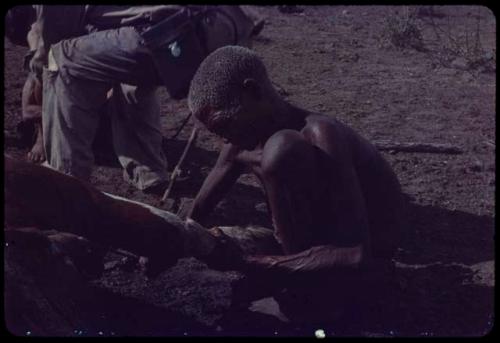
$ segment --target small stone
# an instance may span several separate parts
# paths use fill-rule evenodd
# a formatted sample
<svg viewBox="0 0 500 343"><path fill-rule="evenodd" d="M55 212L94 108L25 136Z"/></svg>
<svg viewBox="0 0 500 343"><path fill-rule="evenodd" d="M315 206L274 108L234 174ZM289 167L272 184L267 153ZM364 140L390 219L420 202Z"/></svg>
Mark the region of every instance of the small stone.
<svg viewBox="0 0 500 343"><path fill-rule="evenodd" d="M255 210L261 212L267 212L267 207L266 203L262 202L264 203L259 203L255 205Z"/></svg>
<svg viewBox="0 0 500 343"><path fill-rule="evenodd" d="M467 69L468 65L467 61L465 58L459 57L452 61L451 66L455 68L463 70Z"/></svg>
<svg viewBox="0 0 500 343"><path fill-rule="evenodd" d="M482 171L483 167L482 163L478 161L474 162L473 164L470 168L471 171L478 172Z"/></svg>
<svg viewBox="0 0 500 343"><path fill-rule="evenodd" d="M181 49L178 43L177 42L173 42L168 46L171 52L172 56L177 57L179 57L181 54Z"/></svg>
<svg viewBox="0 0 500 343"><path fill-rule="evenodd" d="M490 52L486 52L483 56L484 59L487 60L493 59L493 54Z"/></svg>
<svg viewBox="0 0 500 343"><path fill-rule="evenodd" d="M119 266L120 269L126 271L132 271L135 267L138 260L135 259L127 256L127 257L122 258L118 266Z"/></svg>
<svg viewBox="0 0 500 343"><path fill-rule="evenodd" d="M462 77L462 81L466 83L472 82L474 79L474 78L471 74L467 73L463 73L465 74Z"/></svg>
<svg viewBox="0 0 500 343"><path fill-rule="evenodd" d="M104 269L106 270L110 270L115 268L119 265L120 261L109 261L111 262L106 262L104 265Z"/></svg>
<svg viewBox="0 0 500 343"><path fill-rule="evenodd" d="M325 338L326 336L325 332L323 331L325 330L319 329L315 331L315 334L316 338L321 339Z"/></svg>
<svg viewBox="0 0 500 343"><path fill-rule="evenodd" d="M164 203L162 207L167 210L171 211L173 208L175 204L175 199L170 198L166 198Z"/></svg>
<svg viewBox="0 0 500 343"><path fill-rule="evenodd" d="M449 68L442 68L435 72L439 75L444 76L451 76L456 75L456 70Z"/></svg>
<svg viewBox="0 0 500 343"><path fill-rule="evenodd" d="M149 262L149 258L148 258L144 256L140 256L139 261L138 261L141 266L146 266Z"/></svg>

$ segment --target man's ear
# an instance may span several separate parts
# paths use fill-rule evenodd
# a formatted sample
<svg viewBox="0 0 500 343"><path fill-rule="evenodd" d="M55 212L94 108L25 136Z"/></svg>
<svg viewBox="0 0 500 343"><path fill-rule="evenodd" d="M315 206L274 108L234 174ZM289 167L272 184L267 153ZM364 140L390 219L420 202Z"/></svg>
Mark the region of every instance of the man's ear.
<svg viewBox="0 0 500 343"><path fill-rule="evenodd" d="M261 98L261 90L258 84L255 79L250 78L246 78L243 82L243 87L245 91L249 94L251 94L254 98L259 99Z"/></svg>

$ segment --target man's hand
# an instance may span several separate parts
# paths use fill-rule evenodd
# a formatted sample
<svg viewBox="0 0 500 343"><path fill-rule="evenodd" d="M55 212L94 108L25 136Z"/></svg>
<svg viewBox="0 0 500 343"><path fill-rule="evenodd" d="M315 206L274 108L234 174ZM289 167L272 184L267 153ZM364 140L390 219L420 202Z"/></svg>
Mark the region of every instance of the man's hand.
<svg viewBox="0 0 500 343"><path fill-rule="evenodd" d="M48 56L48 52L43 48L38 48L34 54L33 57L29 63L29 70L37 75L41 80L41 78L43 71L43 67L47 65Z"/></svg>
<svg viewBox="0 0 500 343"><path fill-rule="evenodd" d="M223 231L216 227L208 230L211 234L217 238L217 244L211 253L202 260L208 265L209 268L223 271L234 270L241 270L244 264L244 253L236 241L232 238L223 233Z"/></svg>
<svg viewBox="0 0 500 343"><path fill-rule="evenodd" d="M192 203L188 205L183 203L182 202L176 214L183 220L189 219L190 218L190 214L192 207Z"/></svg>
<svg viewBox="0 0 500 343"><path fill-rule="evenodd" d="M23 69L27 71L30 71L30 64L36 52L35 50L30 50L28 53L27 52L23 58Z"/></svg>
<svg viewBox="0 0 500 343"><path fill-rule="evenodd" d="M136 104L138 103L137 96L137 86L122 83L120 86L125 99L128 104Z"/></svg>
<svg viewBox="0 0 500 343"><path fill-rule="evenodd" d="M139 263L146 277L153 279L166 270L172 267L177 263L178 259L167 259L144 257L139 258Z"/></svg>

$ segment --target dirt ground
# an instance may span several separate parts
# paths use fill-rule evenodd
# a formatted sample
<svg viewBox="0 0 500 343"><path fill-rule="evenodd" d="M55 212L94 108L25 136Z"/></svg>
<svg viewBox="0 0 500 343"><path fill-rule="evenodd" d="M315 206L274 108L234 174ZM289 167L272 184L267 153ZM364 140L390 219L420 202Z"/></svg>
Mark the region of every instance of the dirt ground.
<svg viewBox="0 0 500 343"><path fill-rule="evenodd" d="M359 6L305 6L302 13L282 13L274 6L247 6L251 10L266 19L266 25L254 44L254 49L262 56L271 77L288 100L305 108L331 115L348 124L372 141L385 140L396 142L442 143L455 145L463 150L462 154L383 152L397 174L410 203L408 214L411 234L398 252L396 280L385 296L374 300L345 320L298 324L284 323L273 317L236 305L232 298L232 285L242 276L235 272L216 272L194 259L184 259L156 279L148 280L133 266L118 263L123 257L112 252L108 255L106 273L90 285L95 289L100 321L74 335L289 335L313 335L316 329L323 328L327 336L476 336L488 333L494 322L493 302L494 284L495 153L496 23L493 13L485 7L466 6L434 7L434 12L420 7L415 18L422 40L413 46L398 46L397 40L389 41L398 31L411 37L411 32L390 24L391 18L404 18L406 7ZM253 177L245 174L211 217L210 225L238 225L255 224L271 227L261 190ZM173 211L192 200L215 161L221 141L205 130L200 134L196 148L189 156L185 172L190 178L175 185L173 196L176 200L168 205ZM5 41L5 82L4 123L6 131L13 131L20 117L20 93L26 74L22 69L22 58L26 49ZM123 181L120 167L113 163L96 166L91 181L98 189L158 206L158 197L145 195ZM166 138L171 137L187 114L186 101L174 101L162 92L162 129ZM444 51L445 38L460 43L460 31L468 36L467 47L480 40L482 50L474 55L461 55ZM171 170L175 165L193 126L189 123L176 140L166 140L165 149ZM6 142L4 151L23 160L29 149Z"/></svg>

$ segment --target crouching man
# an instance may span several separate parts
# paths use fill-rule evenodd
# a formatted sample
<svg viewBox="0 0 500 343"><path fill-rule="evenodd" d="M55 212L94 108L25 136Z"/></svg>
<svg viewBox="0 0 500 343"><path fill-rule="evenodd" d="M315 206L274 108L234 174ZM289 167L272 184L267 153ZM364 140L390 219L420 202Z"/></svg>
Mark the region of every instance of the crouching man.
<svg viewBox="0 0 500 343"><path fill-rule="evenodd" d="M242 47L231 46L218 49L204 60L192 81L188 99L190 109L196 118L209 130L225 140L216 164L204 182L187 217L203 224L208 215L243 173L250 172L257 176L265 192L274 228L274 235L281 247L281 253L269 256L254 256L242 258L245 270L281 290L285 288L303 298L305 293L297 289L308 289L319 297L318 301L301 301L310 305L328 302L323 294L329 294L333 302L348 298L349 293L361 292L360 283L365 283L367 275L377 275L377 266L390 264L400 239L403 228L403 200L400 185L394 172L374 146L353 130L333 117L304 110L283 100L274 89L262 61L255 52Z"/></svg>

